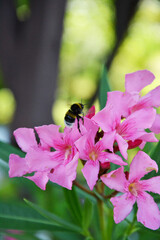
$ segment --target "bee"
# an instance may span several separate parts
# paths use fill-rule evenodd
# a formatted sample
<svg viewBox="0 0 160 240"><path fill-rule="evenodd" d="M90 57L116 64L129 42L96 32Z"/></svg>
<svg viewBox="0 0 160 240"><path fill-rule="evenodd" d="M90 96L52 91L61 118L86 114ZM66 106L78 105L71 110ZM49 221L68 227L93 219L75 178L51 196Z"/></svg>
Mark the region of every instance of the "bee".
<svg viewBox="0 0 160 240"><path fill-rule="evenodd" d="M76 118L77 120L77 127L80 133L81 133L79 121L81 118L84 124L84 119L85 118L79 115L82 114L83 114L84 117L84 115L83 112L84 105L81 103L75 103L73 104L72 104L70 108L66 113L64 119L65 126L71 128L75 122Z"/></svg>

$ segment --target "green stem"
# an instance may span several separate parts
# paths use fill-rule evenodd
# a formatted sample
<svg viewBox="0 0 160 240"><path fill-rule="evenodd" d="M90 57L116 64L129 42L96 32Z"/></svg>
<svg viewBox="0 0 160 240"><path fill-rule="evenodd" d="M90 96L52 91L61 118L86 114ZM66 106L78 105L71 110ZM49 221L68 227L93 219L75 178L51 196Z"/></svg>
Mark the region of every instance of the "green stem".
<svg viewBox="0 0 160 240"><path fill-rule="evenodd" d="M133 219L133 220L130 224L125 233L123 240L127 240L129 235L132 233L132 230L136 221L136 212Z"/></svg>
<svg viewBox="0 0 160 240"><path fill-rule="evenodd" d="M106 240L105 233L105 221L104 212L104 208L103 204L104 204L102 200L98 199L97 204L98 202L98 208L99 216L100 224L100 228L101 232L102 240Z"/></svg>

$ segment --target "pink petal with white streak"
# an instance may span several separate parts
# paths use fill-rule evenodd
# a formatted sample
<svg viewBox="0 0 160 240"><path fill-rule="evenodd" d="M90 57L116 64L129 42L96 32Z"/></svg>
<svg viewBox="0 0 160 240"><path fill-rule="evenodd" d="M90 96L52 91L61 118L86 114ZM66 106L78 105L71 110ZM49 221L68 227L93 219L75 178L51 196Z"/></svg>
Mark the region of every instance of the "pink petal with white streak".
<svg viewBox="0 0 160 240"><path fill-rule="evenodd" d="M155 230L159 228L160 226L160 213L159 209L157 205L154 201L154 200L148 193L144 192L143 193L143 194L138 196L137 201L138 208L137 217L137 221L141 222L144 226L153 230Z"/></svg>
<svg viewBox="0 0 160 240"><path fill-rule="evenodd" d="M82 172L85 178L90 189L91 190L93 190L94 184L95 186L97 179L98 181L98 175L100 166L99 165L99 161L96 161L94 162L90 160L91 161L88 161L86 162L84 168L83 166Z"/></svg>
<svg viewBox="0 0 160 240"><path fill-rule="evenodd" d="M129 181L139 180L141 178L148 173L154 170L157 172L158 171L158 167L156 162L149 157L145 152L139 151L135 156L132 161L130 167Z"/></svg>
<svg viewBox="0 0 160 240"><path fill-rule="evenodd" d="M106 185L107 186L112 189L116 189L114 190L121 192L125 192L126 186L127 186L127 182L124 172L124 168L122 167L120 168L119 168L115 170L101 176L101 179Z"/></svg>
<svg viewBox="0 0 160 240"><path fill-rule="evenodd" d="M146 70L142 70L128 74L125 75L125 86L126 92L130 92L128 93L135 92L139 92L146 86L152 83L152 82L155 78L155 76L150 71Z"/></svg>
<svg viewBox="0 0 160 240"><path fill-rule="evenodd" d="M35 137L34 130L31 128L17 128L19 129L15 130L13 134L14 134L16 141L21 149L23 150L21 151L27 152L30 148L35 147L37 146L37 142Z"/></svg>
<svg viewBox="0 0 160 240"><path fill-rule="evenodd" d="M126 193L124 194L123 195L111 198L110 200L112 203L114 207L114 219L115 223L118 223L122 221L128 216L132 209L136 199L132 194L132 196L129 194Z"/></svg>

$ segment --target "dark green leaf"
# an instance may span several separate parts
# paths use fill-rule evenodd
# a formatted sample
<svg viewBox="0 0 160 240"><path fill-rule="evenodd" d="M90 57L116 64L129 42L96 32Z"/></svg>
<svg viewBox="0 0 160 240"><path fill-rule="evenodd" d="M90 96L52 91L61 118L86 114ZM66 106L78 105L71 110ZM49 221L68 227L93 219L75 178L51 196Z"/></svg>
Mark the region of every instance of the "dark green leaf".
<svg viewBox="0 0 160 240"><path fill-rule="evenodd" d="M72 191L65 189L64 190L64 195L66 199L66 201L67 203L73 218L74 218L74 221L78 223L77 224L81 226L82 224L82 208L79 201L75 187L74 185L72 188Z"/></svg>
<svg viewBox="0 0 160 240"><path fill-rule="evenodd" d="M99 95L100 109L103 109L105 107L107 99L107 92L110 91L110 87L109 84L107 71L105 65L104 65L102 70L100 82L99 91Z"/></svg>
<svg viewBox="0 0 160 240"><path fill-rule="evenodd" d="M52 223L46 219L34 210L22 204L10 203L8 204L0 202L0 229L13 229L29 231L43 230L58 231L67 231L67 229Z"/></svg>
<svg viewBox="0 0 160 240"><path fill-rule="evenodd" d="M9 155L12 153L19 155L20 157L24 157L25 155L25 153L20 150L17 148L16 148L9 144L8 143L0 142L0 159L1 159L8 163L9 159Z"/></svg>
<svg viewBox="0 0 160 240"><path fill-rule="evenodd" d="M86 229L87 230L90 225L92 219L93 213L93 204L89 199L85 199L83 213L83 220L82 218L83 229Z"/></svg>
<svg viewBox="0 0 160 240"><path fill-rule="evenodd" d="M59 225L65 229L69 231L81 233L82 231L82 229L71 223L67 223L69 222L61 218L55 214L49 212L43 209L37 205L25 199L25 202L31 207L39 213L44 217L48 219L50 222L55 223Z"/></svg>

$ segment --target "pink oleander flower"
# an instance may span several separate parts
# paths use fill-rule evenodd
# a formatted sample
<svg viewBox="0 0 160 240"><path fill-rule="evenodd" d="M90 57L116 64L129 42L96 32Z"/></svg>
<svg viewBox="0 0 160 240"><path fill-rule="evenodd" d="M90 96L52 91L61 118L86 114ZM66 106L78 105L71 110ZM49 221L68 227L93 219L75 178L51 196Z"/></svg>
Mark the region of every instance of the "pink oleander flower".
<svg viewBox="0 0 160 240"><path fill-rule="evenodd" d="M114 219L117 224L127 217L131 211L135 202L137 202L138 209L137 216L137 220L142 223L146 227L155 230L160 227L160 212L158 207L151 195L149 195L146 191L152 192L160 194L160 176L153 177L149 179L145 180L140 180L142 177L153 170L158 171L158 167L155 161L150 158L145 152L139 151L133 159L130 166L130 170L128 180L126 178L123 167L109 173L101 176L101 180L110 188L120 192L125 193L123 195L117 196L110 199L114 207Z"/></svg>
<svg viewBox="0 0 160 240"><path fill-rule="evenodd" d="M123 113L123 117L127 117L128 116L134 112L141 109L156 108L160 106L160 86L157 87L149 92L144 96L141 96L141 90L148 85L152 83L155 78L155 76L150 71L146 70L142 70L131 73L125 75L125 91L124 93L119 91L113 92L108 96L108 102L109 102L116 98L116 95L118 95L118 101L121 105L121 110ZM157 134L160 133L160 114L156 114L155 120L150 128L150 130Z"/></svg>
<svg viewBox="0 0 160 240"><path fill-rule="evenodd" d="M104 108L99 112L92 117L92 120L104 131L104 135L110 136L110 140L112 145L112 149L109 150L113 151L113 145L115 141L118 143L118 146L121 153L124 158L127 159L128 140L133 142L136 140L141 140L147 142L156 142L158 141L155 137L153 133L148 133L144 130L151 127L155 119L156 114L156 110L152 108L148 109L141 109L134 112L124 119L122 119L123 115L123 105L121 105L121 93L117 92L109 92L108 94L108 98L109 100Z"/></svg>
<svg viewBox="0 0 160 240"><path fill-rule="evenodd" d="M65 129L63 134L59 132L59 126L53 124L49 125L45 125L40 127L35 128L41 143L37 143L34 131L33 129L24 128L20 128L15 131L14 135L19 146L26 154L25 158L22 158L17 155L13 154L10 155L9 164L9 177L23 176L29 173L35 172L33 176L24 176L27 178L35 182L36 185L45 190L47 182L49 180L69 189L71 189L73 180L75 180L76 176L76 170L78 163L79 154L74 144L74 143L81 135L76 127L72 129ZM51 151L53 149L56 151Z"/></svg>
<svg viewBox="0 0 160 240"><path fill-rule="evenodd" d="M104 164L107 163L111 162L115 164L122 165L127 165L121 158L121 157L113 153L110 153L103 150L109 149L113 146L110 145L110 136L105 135L101 140L96 143L95 142L95 138L96 136L94 131L90 130L90 131L75 142L75 144L79 152L79 155L80 159L87 161L86 162L82 170L82 172L85 178L90 189L92 190L98 179L98 176L100 168L100 163Z"/></svg>

